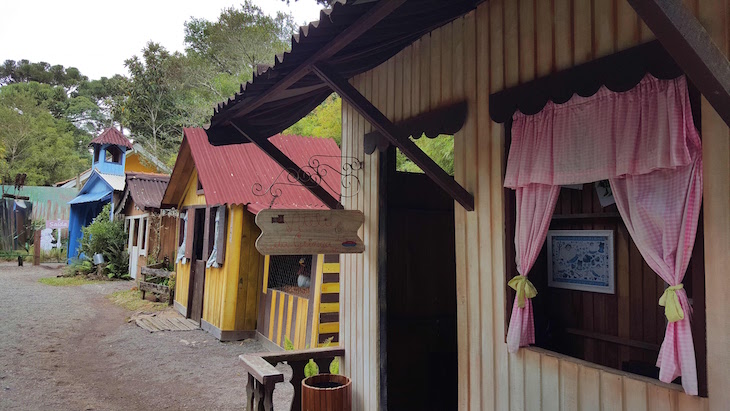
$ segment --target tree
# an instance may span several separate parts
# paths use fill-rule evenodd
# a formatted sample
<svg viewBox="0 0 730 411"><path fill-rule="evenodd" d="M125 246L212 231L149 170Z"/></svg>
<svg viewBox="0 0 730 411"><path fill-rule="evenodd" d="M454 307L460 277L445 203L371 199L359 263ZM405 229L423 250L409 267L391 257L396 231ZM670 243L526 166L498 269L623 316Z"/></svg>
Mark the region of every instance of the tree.
<svg viewBox="0 0 730 411"><path fill-rule="evenodd" d="M450 175L454 175L454 143L453 136L444 135L440 135L433 139L423 136L413 142ZM405 172L424 173L419 167L409 159L398 149L396 157L396 170Z"/></svg>
<svg viewBox="0 0 730 411"><path fill-rule="evenodd" d="M225 8L216 21L194 18L185 23L185 38L186 50L185 54L174 54L169 60L168 73L174 81L170 82L176 106L179 110L183 125L198 126L205 124L209 120L213 108L216 104L232 96L238 91L241 84L251 80L253 71L260 65L272 64L274 55L283 51L288 47L290 35L295 28L292 15L282 13L272 16L266 15L258 6L247 0L238 8Z"/></svg>
<svg viewBox="0 0 730 411"><path fill-rule="evenodd" d="M0 85L10 84L20 82L29 82L33 81L54 86L62 86L68 91L73 89L89 79L85 76L83 76L77 68L73 67L64 68L61 64L52 66L48 63L44 62L33 63L28 60L24 59L19 61L10 60L6 60L0 68Z"/></svg>
<svg viewBox="0 0 730 411"><path fill-rule="evenodd" d="M239 9L232 7L224 9L216 22L193 18L185 24L185 43L188 56L200 57L213 63L217 73L225 73L233 76L250 75L259 64L273 64L273 56L283 51L288 47L291 34L296 28L291 15L279 12L273 17L265 14L261 9L250 1L246 0Z"/></svg>
<svg viewBox="0 0 730 411"><path fill-rule="evenodd" d="M306 136L332 138L340 145L341 141L342 128L341 123L341 107L342 103L341 99L338 95L333 93L315 109L285 131L283 133Z"/></svg>
<svg viewBox="0 0 730 411"><path fill-rule="evenodd" d="M87 148L89 136L81 132L62 116L58 118L54 116L47 106L53 106L57 103L51 99L52 87L34 82L7 85L0 88L0 144L3 150L3 156L0 162L3 180L9 180L19 173L27 174L26 185L46 185L70 178L89 166L90 155Z"/></svg>
<svg viewBox="0 0 730 411"><path fill-rule="evenodd" d="M179 120L178 111L174 103L174 97L170 86L168 70L171 56L167 50L158 43L149 42L142 52L142 57L134 56L124 61L125 65L129 71L131 76L128 89L129 125L137 140L144 144L157 158L166 158L174 154L177 150L177 145L180 140Z"/></svg>
<svg viewBox="0 0 730 411"><path fill-rule="evenodd" d="M317 4L321 5L325 7L331 7L336 1L340 1L338 0L315 0ZM281 0L283 1L288 5L290 4L291 0ZM295 2L299 0L294 0Z"/></svg>

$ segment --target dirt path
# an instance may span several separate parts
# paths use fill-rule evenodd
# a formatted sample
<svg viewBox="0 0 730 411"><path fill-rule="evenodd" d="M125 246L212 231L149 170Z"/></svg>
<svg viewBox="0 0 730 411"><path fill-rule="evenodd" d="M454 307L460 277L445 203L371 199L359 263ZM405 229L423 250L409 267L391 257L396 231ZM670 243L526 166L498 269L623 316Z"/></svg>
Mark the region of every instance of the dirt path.
<svg viewBox="0 0 730 411"><path fill-rule="evenodd" d="M238 359L238 354L264 351L258 342L221 343L202 330L150 333L124 320L133 313L111 304L103 295L131 287L128 282L112 282L71 287L54 287L38 283L38 278L56 276L60 271L49 267L18 267L0 262L0 410L221 410L244 409L245 380Z"/></svg>

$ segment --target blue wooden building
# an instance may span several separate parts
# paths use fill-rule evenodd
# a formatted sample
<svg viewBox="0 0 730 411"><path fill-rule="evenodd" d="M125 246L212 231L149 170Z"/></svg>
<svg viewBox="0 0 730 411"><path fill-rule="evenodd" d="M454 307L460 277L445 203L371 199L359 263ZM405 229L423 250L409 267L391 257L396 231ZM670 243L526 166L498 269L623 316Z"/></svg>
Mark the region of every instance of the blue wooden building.
<svg viewBox="0 0 730 411"><path fill-rule="evenodd" d="M82 234L81 229L91 223L94 218L100 213L104 205L111 203L113 208L114 203L118 201L125 186L125 152L132 149L132 144L121 132L113 128L110 128L91 141L90 145L93 149L93 159L91 175L75 198L69 202L70 206L69 233L68 262L79 256L79 247ZM111 209L112 217L115 211Z"/></svg>

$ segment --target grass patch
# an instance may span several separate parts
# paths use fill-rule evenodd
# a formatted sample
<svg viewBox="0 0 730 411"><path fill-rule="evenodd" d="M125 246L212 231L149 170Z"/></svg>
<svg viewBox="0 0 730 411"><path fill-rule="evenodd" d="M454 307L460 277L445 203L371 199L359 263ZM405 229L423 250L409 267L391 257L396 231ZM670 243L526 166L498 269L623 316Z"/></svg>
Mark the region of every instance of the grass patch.
<svg viewBox="0 0 730 411"><path fill-rule="evenodd" d="M161 302L157 303L141 299L141 291L134 289L118 291L107 296L113 303L131 311L162 311L169 307L168 303Z"/></svg>
<svg viewBox="0 0 730 411"><path fill-rule="evenodd" d="M40 283L52 286L78 286L86 284L92 284L97 282L80 276L75 276L73 277L54 277L42 278L38 280Z"/></svg>

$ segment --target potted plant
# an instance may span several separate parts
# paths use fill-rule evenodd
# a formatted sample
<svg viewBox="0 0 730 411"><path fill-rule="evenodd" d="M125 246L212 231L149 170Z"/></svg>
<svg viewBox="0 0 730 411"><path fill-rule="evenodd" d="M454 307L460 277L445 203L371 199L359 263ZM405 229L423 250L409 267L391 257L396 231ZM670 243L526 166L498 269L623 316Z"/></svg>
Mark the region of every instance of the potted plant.
<svg viewBox="0 0 730 411"><path fill-rule="evenodd" d="M347 377L339 374L339 358L335 357L329 367L329 373L320 374L318 365L311 358L304 368L304 372L305 378L302 382L301 389L301 411L351 411L352 407L352 385L351 380ZM294 349L293 344L285 337L285 349L290 350ZM331 343L332 338L328 338L322 346L326 347Z"/></svg>

